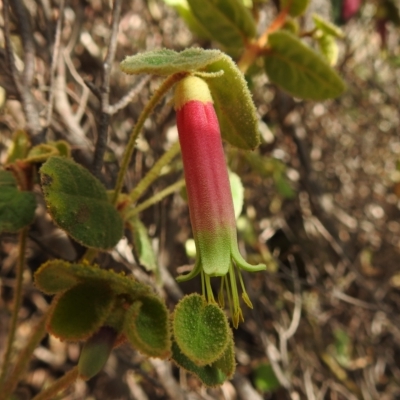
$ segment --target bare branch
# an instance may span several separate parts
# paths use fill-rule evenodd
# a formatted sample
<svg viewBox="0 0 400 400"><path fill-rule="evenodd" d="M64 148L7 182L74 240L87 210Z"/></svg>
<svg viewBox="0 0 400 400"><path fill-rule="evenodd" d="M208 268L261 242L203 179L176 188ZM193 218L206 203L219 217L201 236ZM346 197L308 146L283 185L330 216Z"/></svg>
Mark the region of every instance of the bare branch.
<svg viewBox="0 0 400 400"><path fill-rule="evenodd" d="M114 3L112 19L112 28L109 46L105 61L103 65L103 82L101 88L101 110L100 123L92 167L92 171L94 175L99 177L101 174L101 170L108 137L108 130L110 118L110 114L108 113L109 103L110 79L112 63L115 57L115 53L117 44L117 38L119 22L120 17L122 0L115 0Z"/></svg>
<svg viewBox="0 0 400 400"><path fill-rule="evenodd" d="M184 396L183 392L178 384L172 374L171 367L171 363L163 360L157 359L149 359L150 363L152 364L156 371L160 381L171 399L180 400L184 400Z"/></svg>
<svg viewBox="0 0 400 400"><path fill-rule="evenodd" d="M30 20L25 7L21 0L11 0L11 7L17 18L19 28L19 32L21 37L24 50L24 70L23 77L24 83L27 87L31 86L34 75L35 69L35 48L33 38L33 33L31 25Z"/></svg>
<svg viewBox="0 0 400 400"><path fill-rule="evenodd" d="M151 79L151 76L146 76L146 77L142 79L139 83L130 89L128 93L121 98L117 103L113 105L109 105L107 112L111 115L112 115L116 113L120 110L127 106L132 100L143 88Z"/></svg>
<svg viewBox="0 0 400 400"><path fill-rule="evenodd" d="M55 88L54 92L55 100L55 107L57 111L61 117L64 123L67 127L70 134L69 137L70 142L74 145L87 147L87 141L84 132L76 119L75 115L73 113L67 96L66 89L66 75L64 58L60 56L58 62L57 77L55 83Z"/></svg>
<svg viewBox="0 0 400 400"><path fill-rule="evenodd" d="M3 0L4 30L6 49L7 59L8 65L24 111L27 123L27 130L31 137L32 143L35 144L40 141L38 136L41 131L41 127L40 123L39 114L35 104L35 101L29 89L32 71L30 70L34 67L34 63L31 59L34 55L31 48L32 33L30 33L30 39L25 37L27 29L31 27L22 26L24 19L26 19L26 12L23 6L18 0L13 0L14 12L22 14L22 20L19 20L20 26L20 30L23 41L25 52L26 50L25 59L24 79L22 83L21 77L15 65L15 59L12 48L9 23L10 19L9 10L9 4L8 0Z"/></svg>
<svg viewBox="0 0 400 400"><path fill-rule="evenodd" d="M46 128L48 128L50 124L52 115L54 98L54 90L55 74L58 62L60 51L61 33L63 22L64 9L65 5L65 0L60 0L59 11L59 17L57 22L53 53L50 71L49 89L48 106L46 114Z"/></svg>
<svg viewBox="0 0 400 400"><path fill-rule="evenodd" d="M240 399L247 400L247 399L258 400L262 400L263 398L254 388L249 381L249 380L242 375L238 372L236 372L233 378L232 382L234 385Z"/></svg>

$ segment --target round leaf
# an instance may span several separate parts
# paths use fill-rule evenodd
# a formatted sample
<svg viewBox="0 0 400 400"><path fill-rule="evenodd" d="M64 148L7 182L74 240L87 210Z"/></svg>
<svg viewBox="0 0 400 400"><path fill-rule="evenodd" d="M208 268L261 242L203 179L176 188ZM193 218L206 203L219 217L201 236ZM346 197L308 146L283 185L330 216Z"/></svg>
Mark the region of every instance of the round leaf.
<svg viewBox="0 0 400 400"><path fill-rule="evenodd" d="M296 37L285 31L278 31L269 35L268 43L270 47L270 51L268 55L265 59L265 66L267 74L271 81L277 84L294 96L306 99L317 100L323 100L339 96L345 89L345 84L337 74L324 60L324 59L303 43Z"/></svg>
<svg viewBox="0 0 400 400"><path fill-rule="evenodd" d="M230 57L224 54L220 60L208 65L205 69L206 72L213 73L220 71L224 71L223 75L216 78L206 79L214 101L214 106L217 114L222 136L227 142L236 147L247 150L255 149L260 144L260 138L258 126L258 120L255 107L248 87L243 75Z"/></svg>
<svg viewBox="0 0 400 400"><path fill-rule="evenodd" d="M49 332L62 340L67 340L74 341L83 340L94 334L102 325L111 309L113 304L114 296L109 287L104 283L96 282L94 283L82 283L74 287L53 300L54 305L49 317L48 328Z"/></svg>
<svg viewBox="0 0 400 400"><path fill-rule="evenodd" d="M191 72L205 67L209 64L221 59L223 55L219 50L206 50L198 48L190 48L178 53L172 50L164 49L146 52L127 57L121 62L120 67L122 71L128 74L139 74L144 73L165 76L171 75L180 72Z"/></svg>
<svg viewBox="0 0 400 400"><path fill-rule="evenodd" d="M153 357L166 358L170 356L171 341L170 340L169 317L167 309L164 303L157 296L146 296L133 304L129 309L126 314L124 331L128 339L135 348L144 354Z"/></svg>
<svg viewBox="0 0 400 400"><path fill-rule="evenodd" d="M114 247L123 235L123 221L118 213L108 200L106 190L99 180L93 176L90 172L70 159L59 157L50 157L40 169L41 182L45 200L51 215L56 223L78 242L88 247L105 250Z"/></svg>
<svg viewBox="0 0 400 400"><path fill-rule="evenodd" d="M17 188L17 184L11 172L7 171L0 171L0 232L16 232L32 223L35 214L36 204L35 195L31 192L25 191L21 191Z"/></svg>
<svg viewBox="0 0 400 400"><path fill-rule="evenodd" d="M215 304L208 304L203 297L197 294L192 294L183 298L176 307L174 315L173 324L174 337L179 347L185 355L191 359L197 366L203 366L212 363L221 357L228 344L230 335L230 330L227 319L223 311Z"/></svg>

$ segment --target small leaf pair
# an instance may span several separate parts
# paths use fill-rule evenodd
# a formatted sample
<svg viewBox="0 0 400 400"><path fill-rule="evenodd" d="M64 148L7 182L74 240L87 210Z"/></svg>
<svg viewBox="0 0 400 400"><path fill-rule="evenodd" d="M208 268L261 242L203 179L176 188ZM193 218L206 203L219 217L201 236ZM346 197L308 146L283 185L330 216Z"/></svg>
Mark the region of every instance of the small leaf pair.
<svg viewBox="0 0 400 400"><path fill-rule="evenodd" d="M71 341L86 341L79 366L82 377L89 378L98 372L101 360L106 361L109 353L114 345L126 337L133 346L144 354L153 357L167 358L170 354L171 345L169 323L169 315L165 305L159 298L152 294L149 287L121 274L110 271L103 270L97 267L54 260L48 262L41 266L35 274L35 283L37 287L47 294L56 294L51 306L51 310L47 324L49 332L62 340ZM93 361L93 369L90 365L91 354L96 354L95 348L102 352Z"/></svg>

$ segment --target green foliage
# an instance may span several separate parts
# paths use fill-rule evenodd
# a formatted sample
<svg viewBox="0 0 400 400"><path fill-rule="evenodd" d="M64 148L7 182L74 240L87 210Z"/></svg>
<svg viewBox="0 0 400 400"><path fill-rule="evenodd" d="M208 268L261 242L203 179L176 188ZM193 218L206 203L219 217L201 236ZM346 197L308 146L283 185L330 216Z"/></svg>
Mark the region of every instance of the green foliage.
<svg viewBox="0 0 400 400"><path fill-rule="evenodd" d="M148 295L133 303L127 312L125 320L124 331L132 346L144 354L153 357L166 358L170 356L170 350L171 346L169 322L169 316L168 311L164 303L156 296Z"/></svg>
<svg viewBox="0 0 400 400"><path fill-rule="evenodd" d="M35 195L31 192L18 190L17 183L12 173L9 171L0 170L0 232L16 232L32 223L35 214L36 204Z"/></svg>
<svg viewBox="0 0 400 400"><path fill-rule="evenodd" d="M317 28L326 34L337 38L342 39L344 36L344 32L339 27L324 19L319 15L317 14L313 14L312 18L314 23L316 27Z"/></svg>
<svg viewBox="0 0 400 400"><path fill-rule="evenodd" d="M220 308L215 304L208 304L204 298L197 294L192 294L183 298L178 304L175 309L173 323L173 327L174 337L183 354L190 358L197 366L204 366L212 363L219 359L223 354L229 342L230 334L230 330L226 316Z"/></svg>
<svg viewBox="0 0 400 400"><path fill-rule="evenodd" d="M275 173L274 174L274 179L277 191L282 197L288 199L292 199L296 196L296 192L293 189L288 180L284 175L279 172Z"/></svg>
<svg viewBox="0 0 400 400"><path fill-rule="evenodd" d="M231 171L229 171L229 178L232 195L235 213L235 218L237 219L240 215L243 207L244 195L244 190L243 185L239 176Z"/></svg>
<svg viewBox="0 0 400 400"><path fill-rule="evenodd" d="M147 271L157 271L158 267L157 262L146 227L140 220L137 216L133 216L126 221L132 235L133 249L136 257L141 265L146 268Z"/></svg>
<svg viewBox="0 0 400 400"><path fill-rule="evenodd" d="M218 118L222 136L227 142L236 147L246 150L251 150L256 148L260 142L260 137L258 127L258 120L255 107L248 87L243 75L229 56L224 55L220 60L210 64L205 69L206 72L216 72L221 70L225 73L220 77L207 80L214 101L214 105Z"/></svg>
<svg viewBox="0 0 400 400"><path fill-rule="evenodd" d="M185 22L191 31L197 36L204 39L212 39L211 35L198 21L194 15L188 4L187 0L164 0L165 3L173 8L178 12L180 16Z"/></svg>
<svg viewBox="0 0 400 400"><path fill-rule="evenodd" d="M203 29L206 30L213 39L219 42L228 49L233 49L237 50L243 48L246 40L254 37L256 33L256 28L254 20L249 11L240 0L188 0L192 12Z"/></svg>
<svg viewBox="0 0 400 400"><path fill-rule="evenodd" d="M117 332L109 327L101 327L96 333L87 340L82 349L79 359L78 365L79 375L81 378L86 380L91 378L101 371L107 361L112 350L117 337Z"/></svg>
<svg viewBox="0 0 400 400"><path fill-rule="evenodd" d="M184 354L182 352L177 343L174 340L172 343L172 359L177 365L186 370L196 375L201 381L205 385L211 387L222 385L227 378L227 377L221 369L217 367L213 364L204 366L199 366Z"/></svg>
<svg viewBox="0 0 400 400"><path fill-rule="evenodd" d="M221 371L225 375L226 379L232 378L234 374L236 365L235 358L235 353L233 337L231 330L230 335L228 343L225 350L220 358L211 365Z"/></svg>
<svg viewBox="0 0 400 400"><path fill-rule="evenodd" d="M280 0L280 4L282 9L287 9L289 14L293 17L297 17L303 14L307 8L310 0Z"/></svg>
<svg viewBox="0 0 400 400"><path fill-rule="evenodd" d="M43 143L33 147L30 149L24 161L32 163L43 163L48 159L53 156L57 156L70 157L71 150L69 144L62 140L54 142Z"/></svg>
<svg viewBox="0 0 400 400"><path fill-rule="evenodd" d="M86 282L77 285L55 298L49 317L47 328L50 333L62 340L76 341L86 339L95 333L101 327L112 307L114 299L114 295L107 284L100 282Z"/></svg>
<svg viewBox="0 0 400 400"><path fill-rule="evenodd" d="M150 293L149 287L123 274L119 274L113 271L98 268L100 267L83 264L76 264L70 263L60 260L50 260L41 266L36 272L34 277L36 286L45 293L52 294L58 293L71 288L77 282L100 282L108 285L114 294L126 296L128 300L132 302L145 295ZM61 281L56 283L57 279Z"/></svg>
<svg viewBox="0 0 400 400"><path fill-rule="evenodd" d="M59 293L69 289L79 283L79 278L71 273L71 269L67 267L69 267L70 263L59 260L52 260L44 264L36 271L35 276L35 283L38 288L43 292L50 295Z"/></svg>
<svg viewBox="0 0 400 400"><path fill-rule="evenodd" d="M88 247L105 250L114 247L123 235L123 223L119 214L108 200L106 190L99 180L83 167L68 158L58 157L50 157L40 169L41 182L45 200L49 211L56 223L78 242Z"/></svg>
<svg viewBox="0 0 400 400"><path fill-rule="evenodd" d="M336 41L335 37L331 36L331 35L320 32L320 34L316 37L320 51L325 58L329 65L334 66L337 62L339 51L338 45Z"/></svg>
<svg viewBox="0 0 400 400"><path fill-rule="evenodd" d="M294 36L285 31L278 31L269 35L268 44L270 47L270 51L265 59L265 66L267 74L271 81L279 85L294 96L306 99L317 100L323 100L336 97L343 93L345 89L345 85L341 79L336 73L320 56Z"/></svg>
<svg viewBox="0 0 400 400"><path fill-rule="evenodd" d="M29 137L25 130L15 130L12 136L12 144L9 149L8 152L6 164L14 163L16 160L21 160L25 158L28 152L31 145Z"/></svg>
<svg viewBox="0 0 400 400"><path fill-rule="evenodd" d="M26 158L25 161L32 163L40 163L44 162L49 158L52 156L56 156L59 155L58 149L55 147L49 144L42 143L30 149Z"/></svg>
<svg viewBox="0 0 400 400"><path fill-rule="evenodd" d="M271 365L268 363L262 363L255 368L255 372L254 381L256 388L262 392L271 392L278 389L281 385L276 377Z"/></svg>
<svg viewBox="0 0 400 400"><path fill-rule="evenodd" d="M346 368L350 365L352 357L352 341L350 335L344 330L339 328L334 330L334 339L335 337L333 348L333 354L336 359L340 365Z"/></svg>
<svg viewBox="0 0 400 400"><path fill-rule="evenodd" d="M166 76L182 72L192 72L204 68L208 65L217 61L223 57L223 53L218 50L207 50L195 48L190 48L178 53L172 50L166 49L151 51L126 57L121 63L120 67L122 71L128 74L138 74L145 73Z"/></svg>

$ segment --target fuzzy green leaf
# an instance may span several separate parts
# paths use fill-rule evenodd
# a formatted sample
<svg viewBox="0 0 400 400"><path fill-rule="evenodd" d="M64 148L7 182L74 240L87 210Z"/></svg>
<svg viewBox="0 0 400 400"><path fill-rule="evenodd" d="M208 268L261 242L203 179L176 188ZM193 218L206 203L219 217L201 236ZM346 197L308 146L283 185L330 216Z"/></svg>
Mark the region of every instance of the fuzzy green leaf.
<svg viewBox="0 0 400 400"><path fill-rule="evenodd" d="M302 15L307 8L310 0L280 0L280 4L282 9L283 9L287 8L289 13L292 17L296 17Z"/></svg>
<svg viewBox="0 0 400 400"><path fill-rule="evenodd" d="M224 352L221 357L212 364L213 367L218 369L223 372L227 379L231 379L234 374L236 366L235 357L234 344L232 332L230 330L230 336L228 344Z"/></svg>
<svg viewBox="0 0 400 400"><path fill-rule="evenodd" d="M25 160L26 162L35 163L42 163L44 162L52 156L56 156L59 155L58 149L55 147L49 144L47 144L43 143L33 147L29 152Z"/></svg>
<svg viewBox="0 0 400 400"><path fill-rule="evenodd" d="M238 0L188 0L190 7L198 22L205 30L209 32L213 39L219 42L228 49L239 49L244 47L245 40L256 36L256 28L254 20L249 10L244 6L242 1Z"/></svg>
<svg viewBox="0 0 400 400"><path fill-rule="evenodd" d="M127 221L126 221L129 227L132 234L133 244L133 250L140 264L141 265L146 268L147 271L156 271L158 267L156 257L153 250L147 230L145 226L140 220L137 216L134 216Z"/></svg>
<svg viewBox="0 0 400 400"><path fill-rule="evenodd" d="M190 48L181 52L177 52L168 49L164 49L146 52L127 57L121 62L120 67L122 71L128 74L139 74L144 73L165 76L171 75L180 72L192 72L199 69L204 68L208 65L222 58L224 54L217 50L206 50L198 48Z"/></svg>
<svg viewBox="0 0 400 400"><path fill-rule="evenodd" d="M270 51L268 55L265 59L265 66L267 74L271 81L279 85L294 96L306 99L317 100L324 100L330 98L334 98L342 94L345 89L345 84L333 69L320 56L294 36L285 31L278 31L269 35L268 43L270 47Z"/></svg>
<svg viewBox="0 0 400 400"><path fill-rule="evenodd" d="M182 352L177 343L174 340L172 343L172 359L177 365L186 370L196 375L201 381L205 385L209 387L213 387L221 385L228 379L224 372L213 364L204 366L198 366Z"/></svg>
<svg viewBox="0 0 400 400"><path fill-rule="evenodd" d="M224 71L223 75L219 77L210 79L206 79L214 101L214 105L219 121L222 136L227 142L236 147L247 150L255 149L260 144L260 136L258 128L258 120L255 107L248 87L243 75L230 57L224 54L220 60L209 65L205 69L206 72L213 73L220 71Z"/></svg>
<svg viewBox="0 0 400 400"><path fill-rule="evenodd" d="M185 355L191 359L196 365L203 366L212 363L220 358L228 345L229 341L230 330L227 319L223 311L215 304L208 304L203 297L197 294L192 294L183 298L178 304L175 309L173 321L173 330L175 339L179 347Z"/></svg>
<svg viewBox="0 0 400 400"><path fill-rule="evenodd" d="M45 200L51 215L56 223L78 242L88 247L105 250L114 247L123 235L123 222L119 214L108 200L106 190L99 180L83 167L70 159L61 157L50 157L40 169L41 182Z"/></svg>
<svg viewBox="0 0 400 400"><path fill-rule="evenodd" d="M171 345L169 323L169 316L168 311L165 305L158 297L149 295L132 304L126 314L124 331L131 344L138 350L144 354L153 357L166 358L170 356L170 351Z"/></svg>
<svg viewBox="0 0 400 400"><path fill-rule="evenodd" d="M20 191L17 186L17 183L10 171L0 170L0 232L16 232L32 223L35 214L36 204L35 196L32 192L24 191Z"/></svg>
<svg viewBox="0 0 400 400"><path fill-rule="evenodd" d="M78 364L79 376L85 380L87 380L91 378L101 371L107 361L117 337L117 332L111 328L104 326L99 329L95 334L88 339L83 347L80 355Z"/></svg>
<svg viewBox="0 0 400 400"><path fill-rule="evenodd" d="M49 317L48 328L49 332L62 340L76 341L86 339L95 333L103 324L113 305L114 295L107 284L99 282L94 283L82 283L72 288L54 299L53 307Z"/></svg>
<svg viewBox="0 0 400 400"><path fill-rule="evenodd" d="M133 301L151 292L149 287L123 274L119 274L111 270L100 269L100 267L81 264L74 264L59 260L50 260L41 266L35 273L35 283L37 287L45 293L50 294L55 294L67 290L81 282L100 282L100 284L107 284L115 295L122 295L126 296L128 300Z"/></svg>
<svg viewBox="0 0 400 400"><path fill-rule="evenodd" d="M36 271L34 276L35 280L35 285L43 292L50 295L65 291L72 288L81 281L74 275L69 267L70 263L60 260L51 260L44 264Z"/></svg>
<svg viewBox="0 0 400 400"><path fill-rule="evenodd" d="M57 140L59 141L49 142L48 143L48 144L54 147L58 150L58 153L60 156L69 157L71 156L71 148L68 142L67 142L63 140Z"/></svg>

